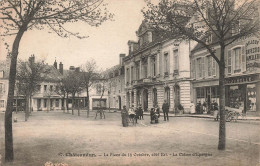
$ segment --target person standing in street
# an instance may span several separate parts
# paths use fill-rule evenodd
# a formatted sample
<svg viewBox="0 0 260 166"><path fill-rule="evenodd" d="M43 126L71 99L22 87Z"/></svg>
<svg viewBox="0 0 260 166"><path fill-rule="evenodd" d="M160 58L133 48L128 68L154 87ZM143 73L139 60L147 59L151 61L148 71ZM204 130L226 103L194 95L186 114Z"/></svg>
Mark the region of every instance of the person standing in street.
<svg viewBox="0 0 260 166"><path fill-rule="evenodd" d="M164 121L166 121L166 118L168 122L169 120L168 114L169 112L169 105L165 99L164 102L162 106L162 108L164 116Z"/></svg>
<svg viewBox="0 0 260 166"><path fill-rule="evenodd" d="M141 103L138 108L139 116L140 121L142 119L143 120L144 119L143 116L143 111Z"/></svg>

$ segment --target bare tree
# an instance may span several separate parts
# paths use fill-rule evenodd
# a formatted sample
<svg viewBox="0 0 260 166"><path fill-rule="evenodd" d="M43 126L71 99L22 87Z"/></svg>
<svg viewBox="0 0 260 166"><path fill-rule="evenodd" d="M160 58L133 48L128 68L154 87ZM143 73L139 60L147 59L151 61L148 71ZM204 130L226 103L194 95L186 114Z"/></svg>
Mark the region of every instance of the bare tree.
<svg viewBox="0 0 260 166"><path fill-rule="evenodd" d="M38 90L37 88L43 80L44 79L43 74L45 74L48 72L47 71L44 66L45 66L43 62L34 62L34 60L33 59L29 59L29 61L19 61L18 68L17 76L16 77L17 79L16 84L18 93L25 96L26 100L25 119L25 121L27 121L32 108L32 95Z"/></svg>
<svg viewBox="0 0 260 166"><path fill-rule="evenodd" d="M259 2L258 0L247 1L229 0L194 0L181 3L175 0L161 0L158 4L154 5L151 1L147 1L148 10L143 10L144 17L147 21L158 30L162 31L167 36L177 39L188 39L193 40L205 47L217 63L219 67L219 84L220 106L219 110L220 112L219 139L218 150L225 150L226 139L225 118L224 109L225 111L225 67L226 69L225 60L225 47L242 37L255 34L259 35L259 16L257 19ZM217 56L212 46L217 43L220 47L220 56ZM206 39L212 36L216 39L213 43L208 43ZM232 33L235 29L233 28L238 28L238 33Z"/></svg>
<svg viewBox="0 0 260 166"><path fill-rule="evenodd" d="M75 0L71 1L43 0L2 0L0 3L0 16L1 35L16 35L12 46L11 54L12 54L11 60L9 80L9 85L7 106L5 116L5 161L12 161L14 157L13 152L12 118L13 101L15 81L17 60L19 47L20 42L25 32L33 29L37 29L41 30L46 27L49 27L50 32L54 32L58 35L62 37L67 37L71 35L80 38L85 38L88 36L80 36L79 33L74 33L65 28L65 23L84 22L92 26L99 26L103 22L107 20L112 18L113 15L108 12L107 11L103 3L103 0Z"/></svg>
<svg viewBox="0 0 260 166"><path fill-rule="evenodd" d="M63 79L61 79L60 81L59 79L59 83L58 81L55 89L55 93L62 97L62 105L64 105L65 101L67 94L66 96L67 92L63 83L62 84ZM65 113L65 108L64 107L62 107L63 113ZM66 108L67 109L67 106Z"/></svg>
<svg viewBox="0 0 260 166"><path fill-rule="evenodd" d="M81 80L82 76L81 73L77 71L71 71L63 78L63 82L62 80L64 91L66 92L67 96L67 102L66 102L68 105L68 100L69 94L71 94L72 100L72 115L74 115L75 100L76 94L77 94L81 93L84 87L82 79ZM78 107L78 115L80 115L80 111ZM68 110L68 106L67 104L67 108Z"/></svg>
<svg viewBox="0 0 260 166"><path fill-rule="evenodd" d="M89 105L90 101L89 100L89 92L94 80L97 76L98 70L98 66L97 68L96 61L92 59L88 61L81 67L83 83L87 94L87 119L89 116L89 108L90 110Z"/></svg>

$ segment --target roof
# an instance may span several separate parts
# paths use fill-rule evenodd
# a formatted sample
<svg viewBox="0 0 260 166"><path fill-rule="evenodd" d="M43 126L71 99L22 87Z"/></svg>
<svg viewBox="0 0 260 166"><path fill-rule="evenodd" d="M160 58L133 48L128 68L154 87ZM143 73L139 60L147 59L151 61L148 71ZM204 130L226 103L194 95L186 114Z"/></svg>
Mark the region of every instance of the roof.
<svg viewBox="0 0 260 166"><path fill-rule="evenodd" d="M45 69L47 72L48 73L44 73L44 80L47 81L57 81L61 80L63 76L59 71L59 70L54 67L55 66L49 65L45 65Z"/></svg>

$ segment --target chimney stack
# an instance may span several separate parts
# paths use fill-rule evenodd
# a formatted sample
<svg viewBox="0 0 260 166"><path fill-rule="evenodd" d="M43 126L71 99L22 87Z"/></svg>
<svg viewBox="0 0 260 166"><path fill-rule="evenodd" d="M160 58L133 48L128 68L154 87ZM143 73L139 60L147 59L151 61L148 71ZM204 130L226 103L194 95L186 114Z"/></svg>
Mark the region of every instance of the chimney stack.
<svg viewBox="0 0 260 166"><path fill-rule="evenodd" d="M60 62L59 67L59 71L63 76L63 66L62 62Z"/></svg>
<svg viewBox="0 0 260 166"><path fill-rule="evenodd" d="M54 66L57 70L57 63L55 58Z"/></svg>
<svg viewBox="0 0 260 166"><path fill-rule="evenodd" d="M74 66L70 66L69 69L69 70L73 70L74 72L75 68Z"/></svg>
<svg viewBox="0 0 260 166"><path fill-rule="evenodd" d="M29 62L31 63L35 63L35 58L34 53L33 56L32 54L30 58L29 56Z"/></svg>
<svg viewBox="0 0 260 166"><path fill-rule="evenodd" d="M123 64L123 59L125 58L126 54L120 54L119 57L119 63L121 67Z"/></svg>

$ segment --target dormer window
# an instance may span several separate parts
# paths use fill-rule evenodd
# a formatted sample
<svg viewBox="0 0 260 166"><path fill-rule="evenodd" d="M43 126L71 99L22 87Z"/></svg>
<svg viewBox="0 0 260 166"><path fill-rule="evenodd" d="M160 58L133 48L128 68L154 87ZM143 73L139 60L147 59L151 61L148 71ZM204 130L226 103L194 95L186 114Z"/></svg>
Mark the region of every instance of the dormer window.
<svg viewBox="0 0 260 166"><path fill-rule="evenodd" d="M233 23L231 32L233 37L235 35L236 35L240 33L240 22L239 21L235 21L237 22Z"/></svg>
<svg viewBox="0 0 260 166"><path fill-rule="evenodd" d="M212 34L209 34L206 39L206 44L211 44L212 42Z"/></svg>
<svg viewBox="0 0 260 166"><path fill-rule="evenodd" d="M152 32L147 32L148 36L148 41L149 43L152 42Z"/></svg>

